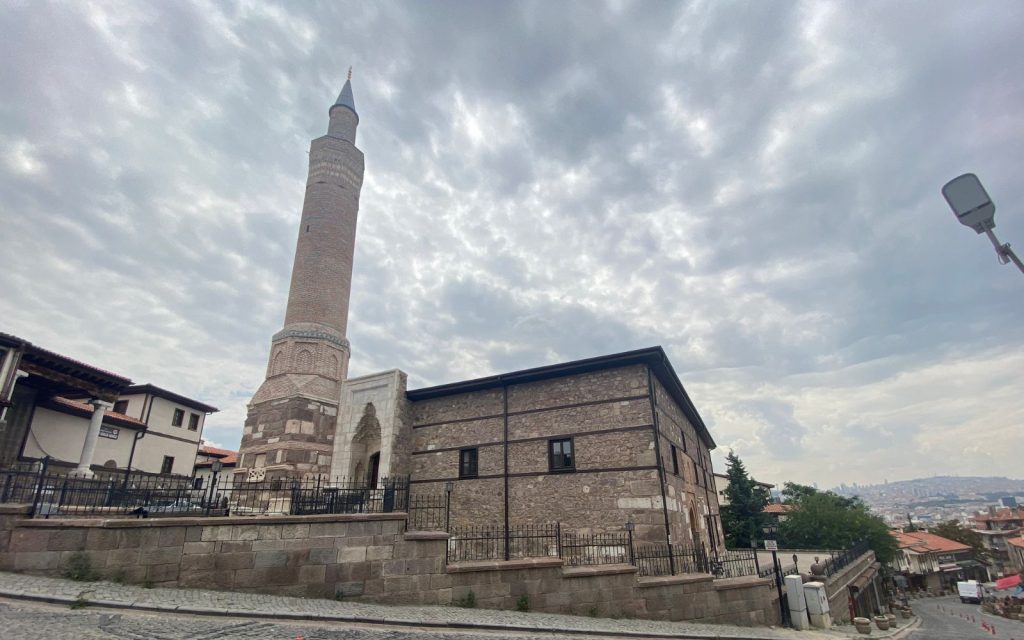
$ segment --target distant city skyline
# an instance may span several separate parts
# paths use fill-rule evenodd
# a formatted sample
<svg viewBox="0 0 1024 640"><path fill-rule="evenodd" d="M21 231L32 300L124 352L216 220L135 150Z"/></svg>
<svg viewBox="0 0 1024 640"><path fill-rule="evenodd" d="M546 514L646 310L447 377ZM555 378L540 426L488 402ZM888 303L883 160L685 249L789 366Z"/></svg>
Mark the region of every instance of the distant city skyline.
<svg viewBox="0 0 1024 640"><path fill-rule="evenodd" d="M1024 243L1024 132L1019 113L1024 100L1024 4L1006 0L973 5L939 2L681 4L421 3L13 3L1 14L0 223L10 251L0 274L0 329L57 352L219 406L204 435L212 445L237 449L248 402L266 373L268 337L282 326L308 162L308 141L318 134L351 64L359 102L359 146L366 158L349 316L350 376L400 367L411 389L661 344L716 441L715 470L725 472L724 455L733 449L759 481L830 485L920 477L935 472L1014 475L1023 449L1024 287L1019 272L999 265L988 242L955 222L938 189L966 170L977 173L996 202L999 237L1017 247Z"/></svg>

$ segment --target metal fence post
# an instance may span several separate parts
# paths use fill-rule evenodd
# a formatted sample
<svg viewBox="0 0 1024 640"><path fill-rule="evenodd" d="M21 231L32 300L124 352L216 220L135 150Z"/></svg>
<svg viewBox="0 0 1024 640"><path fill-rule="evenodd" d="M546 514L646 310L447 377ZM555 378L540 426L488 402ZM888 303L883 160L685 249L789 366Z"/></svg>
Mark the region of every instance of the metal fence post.
<svg viewBox="0 0 1024 640"><path fill-rule="evenodd" d="M562 535L561 533L560 522L556 522L556 526L555 530L556 536L556 541L557 557L562 558Z"/></svg>
<svg viewBox="0 0 1024 640"><path fill-rule="evenodd" d="M39 473L37 477L37 484L30 515L30 517L34 517L36 514L44 485L44 481L48 468L50 459L49 456L45 456L42 460Z"/></svg>
<svg viewBox="0 0 1024 640"><path fill-rule="evenodd" d="M637 565L635 553L633 532L632 528L627 529L629 548L630 560L630 564L635 566Z"/></svg>

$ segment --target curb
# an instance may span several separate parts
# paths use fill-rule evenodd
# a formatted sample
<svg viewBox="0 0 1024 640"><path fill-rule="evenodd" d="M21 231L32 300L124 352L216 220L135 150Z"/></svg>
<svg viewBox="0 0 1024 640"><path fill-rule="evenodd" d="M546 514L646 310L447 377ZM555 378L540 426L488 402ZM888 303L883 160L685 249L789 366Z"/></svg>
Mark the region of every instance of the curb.
<svg viewBox="0 0 1024 640"><path fill-rule="evenodd" d="M216 617L252 618L274 620L332 622L426 628L492 631L530 632L542 634L634 638L700 640L765 640L764 636L642 632L600 630L576 628L562 628L558 629L529 626L448 621L429 621L382 617L369 617L353 615L287 612L276 613L248 610L241 610L191 606L172 605L72 598L67 596L47 595L0 589L0 598L64 605L80 604L89 607ZM83 593L88 593L89 589L83 589Z"/></svg>

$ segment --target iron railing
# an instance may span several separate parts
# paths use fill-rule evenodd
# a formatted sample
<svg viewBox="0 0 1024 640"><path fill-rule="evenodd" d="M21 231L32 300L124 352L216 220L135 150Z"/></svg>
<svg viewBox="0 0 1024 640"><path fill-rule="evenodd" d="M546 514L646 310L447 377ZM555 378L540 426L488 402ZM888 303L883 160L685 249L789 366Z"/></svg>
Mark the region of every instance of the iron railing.
<svg viewBox="0 0 1024 640"><path fill-rule="evenodd" d="M758 575L758 567L755 550L749 549L738 549L736 550L725 550L719 551L716 557L712 559L710 564L711 572L718 578L731 578Z"/></svg>
<svg viewBox="0 0 1024 640"><path fill-rule="evenodd" d="M870 550L870 546L868 540L863 540L850 548L837 554L833 554L829 559L824 562L824 575L830 577L837 573Z"/></svg>
<svg viewBox="0 0 1024 640"><path fill-rule="evenodd" d="M449 525L448 502L445 495L416 494L409 496L407 530L418 531L446 531Z"/></svg>
<svg viewBox="0 0 1024 640"><path fill-rule="evenodd" d="M383 479L374 484L345 478L314 477L303 479L274 479L255 482L219 482L217 477L205 487L197 488L189 477L168 475L98 475L91 477L77 476L62 468L53 468L44 460L37 463L21 464L0 470L0 501L31 504L33 517L133 516L140 517L180 516L266 515L272 514L291 515L400 512L407 510L409 487L407 478Z"/></svg>
<svg viewBox="0 0 1024 640"><path fill-rule="evenodd" d="M620 533L616 532L608 533L586 534L563 533L560 546L563 560L567 566L579 566L613 564L634 563L634 545L631 531Z"/></svg>
<svg viewBox="0 0 1024 640"><path fill-rule="evenodd" d="M635 552L636 564L640 576L663 576L687 573L711 573L711 564L708 556L703 547L683 544L646 543L636 546Z"/></svg>
<svg viewBox="0 0 1024 640"><path fill-rule="evenodd" d="M457 562L520 559L542 557L561 557L560 543L561 533L560 523L551 524L520 525L507 528L495 526L459 527L451 529L448 547L447 559L448 563Z"/></svg>

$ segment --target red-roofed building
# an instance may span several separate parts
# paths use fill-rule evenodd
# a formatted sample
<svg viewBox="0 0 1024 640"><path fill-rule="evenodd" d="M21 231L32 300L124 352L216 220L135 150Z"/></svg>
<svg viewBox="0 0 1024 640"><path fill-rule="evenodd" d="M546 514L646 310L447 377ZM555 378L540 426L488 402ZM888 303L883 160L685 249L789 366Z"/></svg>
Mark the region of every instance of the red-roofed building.
<svg viewBox="0 0 1024 640"><path fill-rule="evenodd" d="M1008 539L1008 553L1010 561L1010 565L1015 572L1020 573L1024 573L1024 531L1017 537Z"/></svg>
<svg viewBox="0 0 1024 640"><path fill-rule="evenodd" d="M899 551L893 563L895 570L905 576L913 589L922 589L933 592L955 588L955 582L975 576L981 565L974 560L972 547L928 532L918 532L892 532L898 543ZM987 578L982 569L981 580Z"/></svg>
<svg viewBox="0 0 1024 640"><path fill-rule="evenodd" d="M45 349L12 335L0 333L0 467L47 458L53 468L64 468L84 474L110 470L191 475L206 416L218 409L153 385L133 385L130 379Z"/></svg>
<svg viewBox="0 0 1024 640"><path fill-rule="evenodd" d="M213 490L218 493L230 491L233 481L233 473L237 465L238 454L236 451L204 445L199 447L194 466L193 479L193 489L207 489L213 484L216 477L216 484Z"/></svg>

